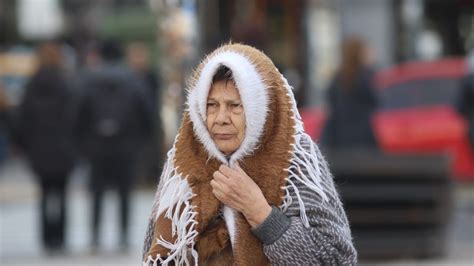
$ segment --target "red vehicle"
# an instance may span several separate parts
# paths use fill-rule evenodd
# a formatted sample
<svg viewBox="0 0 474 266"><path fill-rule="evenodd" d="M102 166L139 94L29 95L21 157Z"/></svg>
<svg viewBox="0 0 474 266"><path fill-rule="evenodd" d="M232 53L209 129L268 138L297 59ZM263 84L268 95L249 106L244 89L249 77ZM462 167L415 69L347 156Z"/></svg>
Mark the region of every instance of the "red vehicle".
<svg viewBox="0 0 474 266"><path fill-rule="evenodd" d="M373 118L372 123L377 140L382 150L387 153L447 153L451 155L453 160L452 174L458 181L474 181L474 152L469 148L467 136L467 122L456 112L456 106L460 93L460 83L467 70L464 59L452 58L426 62L414 62L402 64L379 72L376 77L377 95L379 104L378 109ZM307 132L315 139L319 138L326 116L322 110L317 108L308 108L301 111Z"/></svg>

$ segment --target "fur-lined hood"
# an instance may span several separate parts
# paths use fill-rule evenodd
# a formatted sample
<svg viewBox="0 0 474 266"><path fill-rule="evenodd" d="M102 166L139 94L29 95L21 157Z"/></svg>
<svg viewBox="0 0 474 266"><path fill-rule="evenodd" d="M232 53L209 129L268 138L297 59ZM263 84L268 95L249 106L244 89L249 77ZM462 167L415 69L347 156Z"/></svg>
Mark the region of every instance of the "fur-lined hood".
<svg viewBox="0 0 474 266"><path fill-rule="evenodd" d="M216 50L205 59L198 68L189 83L189 91L187 104L190 117L194 127L194 131L201 142L204 146L211 157L216 158L223 163L228 163L232 164L246 156L253 153L263 133L269 110L269 99L273 84L272 79L280 79L280 75L278 71L271 61L266 56L262 57L262 53L251 47L237 44L223 46ZM227 160L223 154L218 150L215 144L210 137L206 127L206 104L213 76L222 64L232 70L234 80L242 101L246 116L246 128L245 137L239 149ZM294 95L288 95L291 100Z"/></svg>

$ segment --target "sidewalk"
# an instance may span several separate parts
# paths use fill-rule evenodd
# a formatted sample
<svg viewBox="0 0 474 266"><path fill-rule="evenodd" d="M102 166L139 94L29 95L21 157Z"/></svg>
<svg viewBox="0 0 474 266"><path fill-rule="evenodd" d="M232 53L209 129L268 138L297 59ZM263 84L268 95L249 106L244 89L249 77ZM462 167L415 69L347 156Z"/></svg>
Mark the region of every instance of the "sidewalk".
<svg viewBox="0 0 474 266"><path fill-rule="evenodd" d="M132 195L132 205L130 211L130 226L129 230L130 248L127 252L120 251L118 244L119 229L118 200L117 195L111 192L106 195L104 205L103 213L101 242L103 247L97 254L92 254L90 248L91 201L85 188L84 171L79 171L75 173L69 186L66 242L67 250L64 254L49 255L42 250L40 240L40 234L38 220L38 200L39 194L33 178L23 161L17 160L8 163L0 172L0 266L13 265L140 265L141 250L147 221L153 198L153 189L146 191L135 191Z"/></svg>

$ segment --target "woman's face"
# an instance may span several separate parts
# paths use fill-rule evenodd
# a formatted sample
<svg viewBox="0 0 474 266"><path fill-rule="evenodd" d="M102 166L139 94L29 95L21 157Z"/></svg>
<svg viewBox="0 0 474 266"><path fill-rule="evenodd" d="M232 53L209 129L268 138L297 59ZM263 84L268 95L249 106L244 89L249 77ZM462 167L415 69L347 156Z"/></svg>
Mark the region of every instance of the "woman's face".
<svg viewBox="0 0 474 266"><path fill-rule="evenodd" d="M217 81L212 86L207 101L207 128L212 138L216 144L219 150L227 156L236 151L240 146L244 138L246 125L245 122L245 115L239 93L233 81Z"/></svg>

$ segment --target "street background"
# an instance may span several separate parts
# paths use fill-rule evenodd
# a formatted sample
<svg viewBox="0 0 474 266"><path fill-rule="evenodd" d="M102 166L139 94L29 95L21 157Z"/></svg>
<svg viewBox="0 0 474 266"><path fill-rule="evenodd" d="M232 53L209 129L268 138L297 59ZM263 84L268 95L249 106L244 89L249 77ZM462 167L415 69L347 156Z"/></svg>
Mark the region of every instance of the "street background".
<svg viewBox="0 0 474 266"><path fill-rule="evenodd" d="M327 156L349 218L361 265L474 265L474 150L468 136L472 130L474 98L465 93L474 87L474 3L470 0L207 0L5 0L0 2L0 265L137 265L141 263L142 247L149 213L165 156L175 137L184 108L186 80L205 54L230 41L249 44L265 52L294 88L295 96L307 131ZM115 179L103 181L117 186L104 192L90 183L99 179L91 170L94 164L83 140L88 133L88 119L78 119L90 89L85 82L95 70L108 68L111 55L125 73L138 76L145 84L143 102L147 130L143 130L133 158L137 163L121 169L134 169L123 184ZM46 164L69 157L69 152L75 155L68 174L62 178L65 197L64 239L57 242L43 239L40 216L45 209L42 191L48 187L34 158ZM61 137L26 127L26 101L51 112L40 121L48 121L58 113L70 113L66 131L74 147L59 156L49 149L59 143ZM367 68L372 75L367 85L371 101L340 93L336 101L330 97L346 64L351 65L351 54L358 57L356 67ZM71 100L59 111L49 111L48 92L43 93L43 85L31 81L56 57L60 58L50 84L64 84L71 92ZM102 219L99 223L100 234L93 232L92 225L94 200L98 193L103 196ZM360 139L348 144L347 139L356 135L356 130L336 127L342 124L365 125L369 128ZM124 230L121 215L123 198L128 202L128 230ZM337 123L338 101L347 107ZM40 88L38 95L26 93L36 85ZM42 143L45 135L49 145L35 146L30 143ZM121 149L122 145L113 145L119 153L133 153ZM53 214L60 207L53 199ZM342 135L340 140L331 139L336 135Z"/></svg>

